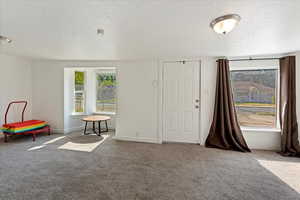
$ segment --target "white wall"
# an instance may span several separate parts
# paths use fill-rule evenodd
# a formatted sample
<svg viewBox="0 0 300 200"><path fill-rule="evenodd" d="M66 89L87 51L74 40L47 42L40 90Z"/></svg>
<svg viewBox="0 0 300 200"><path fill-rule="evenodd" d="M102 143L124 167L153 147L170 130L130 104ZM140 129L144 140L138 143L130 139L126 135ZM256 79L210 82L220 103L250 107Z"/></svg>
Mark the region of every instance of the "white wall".
<svg viewBox="0 0 300 200"><path fill-rule="evenodd" d="M68 105L70 96L68 95L69 88L64 88L68 86L64 84L64 68L85 67L117 66L117 62L103 62L81 61L65 61L43 60L38 60L33 62L32 68L33 88L33 100L34 104L33 109L33 117L47 120L51 126L51 127L54 132L65 133L83 128L83 124L81 120L82 116L72 116L72 111ZM65 95L65 90L67 94Z"/></svg>
<svg viewBox="0 0 300 200"><path fill-rule="evenodd" d="M158 62L152 61L138 61L134 62L124 62L120 64L117 74L118 94L118 102L116 132L116 138L126 140L131 140L149 142L160 142L158 126L158 104L159 86L158 82L159 76L159 69Z"/></svg>
<svg viewBox="0 0 300 200"><path fill-rule="evenodd" d="M280 143L281 139L280 132L276 131L250 131L242 130L243 134L244 137L250 149L254 149L271 150L280 150Z"/></svg>
<svg viewBox="0 0 300 200"><path fill-rule="evenodd" d="M300 142L300 51L295 54L296 56L296 96L297 102L296 100L297 113L298 129L299 129L298 132L299 135L298 136Z"/></svg>
<svg viewBox="0 0 300 200"><path fill-rule="evenodd" d="M96 103L95 85L96 81L95 72L94 70L101 69L101 67L87 67L81 68L69 67L64 69L64 128L64 132L70 132L84 128L84 124L81 119L86 115L90 115L94 114L94 106ZM74 106L73 102L74 100L74 90L73 92L74 84L74 75L76 70L85 71L86 76L85 86L86 90L85 107L85 114L73 114ZM115 129L115 114L104 113L112 118L108 122L108 129ZM89 127L93 123L88 123Z"/></svg>
<svg viewBox="0 0 300 200"><path fill-rule="evenodd" d="M116 125L117 129L116 136L118 139L160 143L162 131L161 122L161 105L162 99L161 76L161 61L151 60L153 61L133 61L111 62L75 62L53 61L38 61L34 62L32 71L33 77L33 101L34 105L33 112L34 117L48 120L55 130L63 132L67 132L75 129L82 128L81 116L69 116L70 110L64 106L64 68L77 67L117 67L118 89L118 103ZM201 98L200 131L201 139L200 144L204 144L210 128L213 115L215 94L216 78L217 69L215 59L211 57L201 57ZM265 131L249 131L244 130L243 133L248 145L253 149L265 149L280 150L280 132ZM299 85L300 73L300 51L297 55L297 85ZM300 116L300 87L297 87L298 107L298 116Z"/></svg>
<svg viewBox="0 0 300 200"><path fill-rule="evenodd" d="M25 120L27 119L31 119L32 101L32 84L31 79L32 75L31 66L31 60L28 59L0 54L0 72L1 76L0 81L0 125L4 124L4 119L5 111L7 106L10 101L20 100L24 100L28 101L28 106L26 110L25 116ZM12 113L9 117L10 122L17 121L21 121L21 108L14 107L18 109L13 108Z"/></svg>
<svg viewBox="0 0 300 200"><path fill-rule="evenodd" d="M64 76L68 77L67 73L64 74L64 69L68 69L76 67L117 67L118 94L116 127L116 138L126 140L131 140L149 142L161 142L161 101L161 83L160 62L155 60L149 61L133 61L111 62L75 62L53 61L36 61L33 65L33 100L34 104L33 113L34 117L48 120L55 132L68 132L82 128L83 124L81 120L81 116L72 116L69 104L71 95L67 93L71 84L64 83ZM201 143L203 144L209 129L213 113L215 80L215 76L216 68L214 67L215 59L209 58L201 58L201 100L203 103L201 105Z"/></svg>
<svg viewBox="0 0 300 200"><path fill-rule="evenodd" d="M64 69L68 68L89 67L117 67L117 73L118 91L118 95L117 110L117 122L118 130L115 136L121 139L135 139L131 137L132 133L136 134L138 132L139 137L149 139L148 141L157 142L157 109L157 103L153 103L153 98L157 98L157 89L151 91L153 80L157 80L157 65L154 66L153 61L142 61L104 62L88 62L54 61L49 61L41 60L33 62L33 100L34 104L33 111L33 117L40 118L47 120L55 132L65 133L83 128L82 116L72 116L70 106L68 106L70 99L70 95L63 93L68 93L69 89L68 84L64 84ZM115 126L114 119L110 122L111 127Z"/></svg>
<svg viewBox="0 0 300 200"><path fill-rule="evenodd" d="M32 96L33 100L33 107L32 114L34 118L46 120L50 124L52 131L59 132L63 132L64 130L64 78L63 67L56 65L56 62L50 61L34 61L32 67L32 74L33 88L32 86L33 94Z"/></svg>
<svg viewBox="0 0 300 200"><path fill-rule="evenodd" d="M29 103L26 115L26 119L36 118L45 120L49 122L53 130L57 132L68 132L82 128L84 123L80 120L82 116L74 116L70 115L70 108L64 106L67 100L64 85L64 69L76 67L117 67L118 85L118 104L117 127L116 138L120 139L150 142L161 142L161 98L162 94L161 81L161 62L156 60L148 61L97 62L87 61L67 61L33 60L24 58L0 54L1 79L0 80L0 91L2 95L0 99L0 123L3 124L5 109L8 103L13 100L27 100ZM200 131L201 139L200 143L204 144L209 131L213 115L215 93L216 73L217 69L215 59L210 57L201 57L201 98ZM265 149L280 150L280 133L269 131L249 131L244 130L243 134L250 148L257 149ZM296 53L297 61L296 71L297 83L297 110L298 118L300 118L300 75L300 52ZM15 114L11 119L18 120ZM114 120L110 127L115 127Z"/></svg>
<svg viewBox="0 0 300 200"><path fill-rule="evenodd" d="M33 78L33 100L34 104L33 111L33 116L48 121L55 132L60 132L65 133L83 128L83 124L81 120L82 116L71 116L72 110L70 104L71 95L70 92L70 87L71 74L65 72L69 69L77 67L117 67L118 90L117 115L116 125L117 127L116 138L127 140L131 140L153 142L161 142L161 104L162 100L161 85L161 66L159 61L134 61L112 62L78 62L48 61L34 61L32 70ZM212 121L215 91L216 73L215 59L206 57L201 58L201 117L200 115L201 144L204 144L206 138Z"/></svg>
<svg viewBox="0 0 300 200"><path fill-rule="evenodd" d="M205 57L201 58L201 97L200 101L201 105L201 111L200 109L201 114L200 118L201 122L200 125L201 135L201 139L200 144L204 145L209 132L209 131L213 117L215 99L216 79L217 72L216 59L212 58L203 58Z"/></svg>

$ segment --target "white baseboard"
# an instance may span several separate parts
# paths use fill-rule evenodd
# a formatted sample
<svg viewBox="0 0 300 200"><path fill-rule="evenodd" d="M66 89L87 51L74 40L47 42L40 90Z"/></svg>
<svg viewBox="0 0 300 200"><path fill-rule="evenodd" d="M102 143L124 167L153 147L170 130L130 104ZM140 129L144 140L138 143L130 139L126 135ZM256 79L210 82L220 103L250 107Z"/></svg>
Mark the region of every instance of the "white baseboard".
<svg viewBox="0 0 300 200"><path fill-rule="evenodd" d="M133 137L121 136L115 136L112 138L116 140L127 141L137 142L152 143L161 144L161 142L159 142L157 138L145 138L141 137L137 138Z"/></svg>
<svg viewBox="0 0 300 200"><path fill-rule="evenodd" d="M68 133L76 131L80 131L84 129L84 126L81 126L77 127L73 127L64 129L64 134L68 134Z"/></svg>
<svg viewBox="0 0 300 200"><path fill-rule="evenodd" d="M51 133L60 133L64 134L64 129L52 129L50 126L51 129Z"/></svg>

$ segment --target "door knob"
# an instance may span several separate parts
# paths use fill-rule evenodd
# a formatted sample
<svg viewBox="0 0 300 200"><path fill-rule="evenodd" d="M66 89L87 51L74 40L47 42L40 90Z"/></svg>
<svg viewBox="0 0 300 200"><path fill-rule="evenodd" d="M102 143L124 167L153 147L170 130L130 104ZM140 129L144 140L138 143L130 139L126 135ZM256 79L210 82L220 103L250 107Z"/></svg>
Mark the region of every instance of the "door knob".
<svg viewBox="0 0 300 200"><path fill-rule="evenodd" d="M197 109L200 107L197 105L194 107Z"/></svg>
<svg viewBox="0 0 300 200"><path fill-rule="evenodd" d="M195 102L198 103L199 101L199 99L196 99Z"/></svg>

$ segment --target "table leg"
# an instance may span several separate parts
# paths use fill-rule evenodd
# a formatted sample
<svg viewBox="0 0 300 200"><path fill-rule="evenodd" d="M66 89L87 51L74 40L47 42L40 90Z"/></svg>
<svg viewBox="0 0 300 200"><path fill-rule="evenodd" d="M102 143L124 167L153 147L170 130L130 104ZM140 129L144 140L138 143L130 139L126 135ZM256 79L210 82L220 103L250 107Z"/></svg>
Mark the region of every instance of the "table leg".
<svg viewBox="0 0 300 200"><path fill-rule="evenodd" d="M85 124L84 135L86 135L87 124L87 120Z"/></svg>
<svg viewBox="0 0 300 200"><path fill-rule="evenodd" d="M97 136L101 136L101 121L98 121L98 122L99 135Z"/></svg>
<svg viewBox="0 0 300 200"><path fill-rule="evenodd" d="M8 142L8 138L7 134L4 134L4 142Z"/></svg>
<svg viewBox="0 0 300 200"><path fill-rule="evenodd" d="M95 122L93 120L93 132L96 133L95 126Z"/></svg>
<svg viewBox="0 0 300 200"><path fill-rule="evenodd" d="M108 129L107 120L105 120L106 128L106 132L108 132Z"/></svg>

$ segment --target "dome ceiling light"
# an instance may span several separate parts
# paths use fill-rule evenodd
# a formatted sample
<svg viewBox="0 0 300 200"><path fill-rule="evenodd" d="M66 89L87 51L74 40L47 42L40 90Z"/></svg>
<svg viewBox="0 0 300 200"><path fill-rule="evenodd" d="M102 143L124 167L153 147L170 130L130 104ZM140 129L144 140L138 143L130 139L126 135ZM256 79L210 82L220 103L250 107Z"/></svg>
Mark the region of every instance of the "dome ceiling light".
<svg viewBox="0 0 300 200"><path fill-rule="evenodd" d="M241 18L239 15L235 14L229 14L217 18L213 20L210 24L210 26L216 33L220 34L224 34L224 35L228 33L233 30L236 25L237 27L237 25L241 19Z"/></svg>

